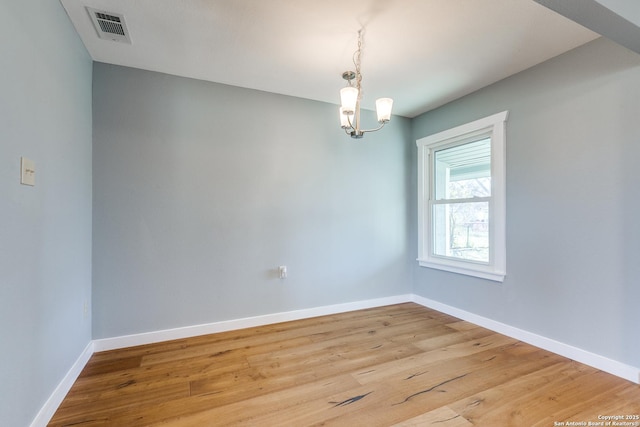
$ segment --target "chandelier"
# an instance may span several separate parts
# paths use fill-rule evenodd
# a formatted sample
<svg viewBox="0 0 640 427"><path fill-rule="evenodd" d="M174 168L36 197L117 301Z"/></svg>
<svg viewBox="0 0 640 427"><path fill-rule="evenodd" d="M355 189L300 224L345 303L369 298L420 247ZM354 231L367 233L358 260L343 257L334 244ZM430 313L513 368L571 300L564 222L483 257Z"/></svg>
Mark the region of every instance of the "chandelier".
<svg viewBox="0 0 640 427"><path fill-rule="evenodd" d="M340 110L340 118L341 126L345 131L345 133L356 139L362 138L366 132L373 132L381 129L386 123L390 121L393 101L391 98L380 98L376 100L376 110L378 123L381 124L377 128L369 129L361 129L360 108L362 94L361 85L362 78L361 71L362 33L362 29L358 33L358 47L353 56L353 60L355 67L355 71L346 71L342 74L342 78L347 81L347 86L340 90L341 105Z"/></svg>

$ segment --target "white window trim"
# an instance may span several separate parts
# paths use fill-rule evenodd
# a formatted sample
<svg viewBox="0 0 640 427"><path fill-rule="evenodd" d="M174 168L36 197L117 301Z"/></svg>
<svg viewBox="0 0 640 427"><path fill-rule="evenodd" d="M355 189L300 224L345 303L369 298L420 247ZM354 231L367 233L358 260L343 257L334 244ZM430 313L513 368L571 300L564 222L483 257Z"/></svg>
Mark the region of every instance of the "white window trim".
<svg viewBox="0 0 640 427"><path fill-rule="evenodd" d="M420 266L432 268L503 282L506 272L506 134L505 130L508 110L439 133L422 138L416 141L418 148L418 226L419 241L418 260ZM432 210L428 208L432 191L431 186L430 155L438 148L474 138L480 135L491 135L491 158L492 194L490 204L489 228L490 232L490 260L489 264L434 256L432 248L432 233L431 220Z"/></svg>

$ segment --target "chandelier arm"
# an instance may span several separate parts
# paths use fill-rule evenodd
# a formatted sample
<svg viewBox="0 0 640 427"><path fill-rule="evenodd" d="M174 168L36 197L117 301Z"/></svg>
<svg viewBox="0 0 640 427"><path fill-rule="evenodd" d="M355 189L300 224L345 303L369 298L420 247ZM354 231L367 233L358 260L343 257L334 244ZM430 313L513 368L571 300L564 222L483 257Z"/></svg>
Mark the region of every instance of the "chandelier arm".
<svg viewBox="0 0 640 427"><path fill-rule="evenodd" d="M387 122L383 122L379 127L371 129L364 130L360 130L361 133L374 132L379 130L383 128Z"/></svg>

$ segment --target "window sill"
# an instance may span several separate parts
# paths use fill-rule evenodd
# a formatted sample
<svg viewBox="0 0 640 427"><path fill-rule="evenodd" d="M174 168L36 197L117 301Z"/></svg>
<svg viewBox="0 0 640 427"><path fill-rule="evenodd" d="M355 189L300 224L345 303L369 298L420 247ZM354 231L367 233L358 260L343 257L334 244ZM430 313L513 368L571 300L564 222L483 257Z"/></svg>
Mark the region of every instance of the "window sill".
<svg viewBox="0 0 640 427"><path fill-rule="evenodd" d="M497 282L503 282L505 277L506 273L492 270L488 268L472 268L465 266L454 265L418 259L418 263L422 267L432 268L464 275L472 276Z"/></svg>

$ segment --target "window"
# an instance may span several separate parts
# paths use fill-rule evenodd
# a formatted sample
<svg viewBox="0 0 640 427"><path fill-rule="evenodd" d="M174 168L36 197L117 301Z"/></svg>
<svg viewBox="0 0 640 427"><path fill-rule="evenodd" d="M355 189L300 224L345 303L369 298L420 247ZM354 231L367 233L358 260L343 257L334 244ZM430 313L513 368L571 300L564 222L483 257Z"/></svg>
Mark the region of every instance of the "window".
<svg viewBox="0 0 640 427"><path fill-rule="evenodd" d="M419 262L421 266L475 276L501 282L506 274L505 223L505 125L508 113L507 111L417 140L419 177L418 189L419 215Z"/></svg>

